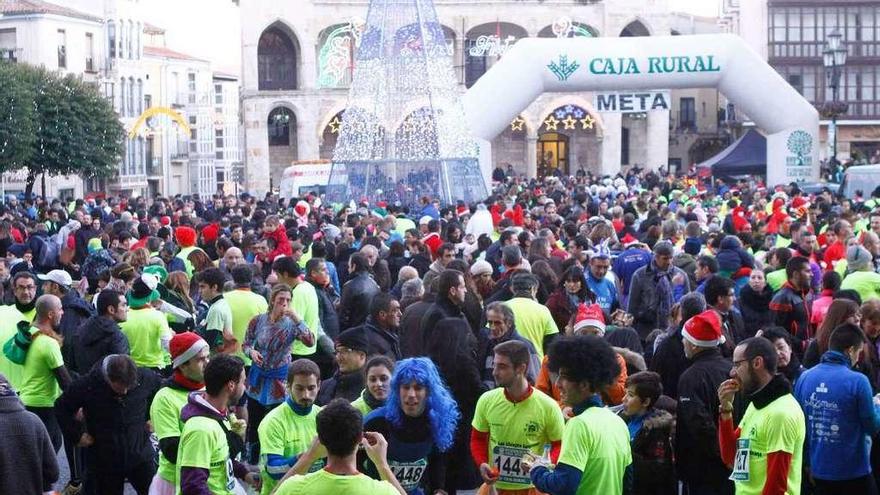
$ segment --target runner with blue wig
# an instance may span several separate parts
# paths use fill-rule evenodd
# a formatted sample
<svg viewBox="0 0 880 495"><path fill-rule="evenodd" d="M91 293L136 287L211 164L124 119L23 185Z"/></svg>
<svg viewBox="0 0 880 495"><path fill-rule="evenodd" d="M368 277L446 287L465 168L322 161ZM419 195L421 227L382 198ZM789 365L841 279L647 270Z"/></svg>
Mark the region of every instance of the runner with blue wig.
<svg viewBox="0 0 880 495"><path fill-rule="evenodd" d="M388 440L388 462L396 477L408 494L418 495L444 493L446 466L444 453L452 447L456 428L461 416L458 406L443 382L433 362L426 358L408 358L397 363L392 379L389 396L385 405L371 412L365 419L364 431L379 432ZM364 465L364 471L372 477L379 477L375 467L367 461Z"/></svg>

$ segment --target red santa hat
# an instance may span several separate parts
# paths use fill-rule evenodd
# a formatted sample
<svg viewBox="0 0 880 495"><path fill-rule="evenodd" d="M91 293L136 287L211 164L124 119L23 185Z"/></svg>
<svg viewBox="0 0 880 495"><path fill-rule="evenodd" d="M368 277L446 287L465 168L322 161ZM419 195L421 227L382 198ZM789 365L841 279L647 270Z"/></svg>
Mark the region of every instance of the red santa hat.
<svg viewBox="0 0 880 495"><path fill-rule="evenodd" d="M682 330L682 337L697 347L715 347L726 342L722 332L722 324L720 316L716 311L709 309L689 319L685 324Z"/></svg>
<svg viewBox="0 0 880 495"><path fill-rule="evenodd" d="M743 231L748 224L748 220L746 216L745 208L738 206L732 210L732 218L734 229L737 233Z"/></svg>
<svg viewBox="0 0 880 495"><path fill-rule="evenodd" d="M166 226L170 225L171 221L171 218L168 216L162 216L160 219L160 221L161 225Z"/></svg>
<svg viewBox="0 0 880 495"><path fill-rule="evenodd" d="M296 203L294 210L298 216L303 217L308 216L310 212L310 205L305 201L301 200Z"/></svg>
<svg viewBox="0 0 880 495"><path fill-rule="evenodd" d="M204 349L208 348L208 343L194 332L184 332L174 336L171 340L169 346L169 350L172 360L172 364L173 368L177 368L199 354Z"/></svg>
<svg viewBox="0 0 880 495"><path fill-rule="evenodd" d="M219 235L219 224L213 223L206 226L202 229L202 237L205 243L212 243L216 241Z"/></svg>
<svg viewBox="0 0 880 495"><path fill-rule="evenodd" d="M589 326L597 328L600 336L604 336L606 328L604 314L600 306L597 304L588 305L583 303L579 305L578 310L573 328L573 332L576 333L581 329Z"/></svg>
<svg viewBox="0 0 880 495"><path fill-rule="evenodd" d="M178 244L182 247L191 247L195 245L196 241L197 235L196 231L192 228L187 226L180 226L175 229L175 238Z"/></svg>

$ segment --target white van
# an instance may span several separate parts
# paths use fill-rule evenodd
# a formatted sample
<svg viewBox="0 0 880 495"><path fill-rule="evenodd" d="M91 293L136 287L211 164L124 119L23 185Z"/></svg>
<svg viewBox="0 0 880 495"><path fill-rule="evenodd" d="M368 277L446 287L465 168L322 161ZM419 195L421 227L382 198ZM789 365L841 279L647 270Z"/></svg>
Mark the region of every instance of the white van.
<svg viewBox="0 0 880 495"><path fill-rule="evenodd" d="M877 187L880 186L880 165L863 165L850 167L845 171L843 181L841 185L839 194L844 197L851 198L855 197L855 191L860 190L865 198L868 198Z"/></svg>

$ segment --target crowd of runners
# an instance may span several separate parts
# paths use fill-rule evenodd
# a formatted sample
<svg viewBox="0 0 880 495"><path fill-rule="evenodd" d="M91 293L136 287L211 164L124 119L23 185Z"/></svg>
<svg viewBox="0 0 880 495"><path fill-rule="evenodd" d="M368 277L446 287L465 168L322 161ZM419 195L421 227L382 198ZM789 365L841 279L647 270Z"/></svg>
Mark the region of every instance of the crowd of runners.
<svg viewBox="0 0 880 495"><path fill-rule="evenodd" d="M0 214L0 494L122 494L126 482L139 494L367 494L450 495L471 489L483 494L878 494L873 468L880 463L880 449L871 443L880 425L880 269L880 186L847 199L828 189L810 195L793 184L766 188L755 182L729 184L635 169L614 177L515 179L498 169L492 195L482 203L442 205L429 196L411 205L354 198L347 204L325 204L317 194L299 198L237 196L53 200L5 198ZM71 481L59 485L58 453L63 447Z"/></svg>

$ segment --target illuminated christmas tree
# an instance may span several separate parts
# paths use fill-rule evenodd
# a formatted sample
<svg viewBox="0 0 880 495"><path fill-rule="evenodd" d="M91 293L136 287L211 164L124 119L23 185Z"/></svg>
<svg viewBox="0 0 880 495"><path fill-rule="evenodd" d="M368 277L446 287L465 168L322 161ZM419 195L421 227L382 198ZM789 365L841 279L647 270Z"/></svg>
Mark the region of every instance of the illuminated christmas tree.
<svg viewBox="0 0 880 495"><path fill-rule="evenodd" d="M461 200L468 202L485 199L487 191L478 160L479 150L466 125L452 65L452 49L437 18L432 0L372 0L356 54L353 80L336 147L326 198L336 204L366 198L372 205L381 200L413 205L424 195L448 204Z"/></svg>

